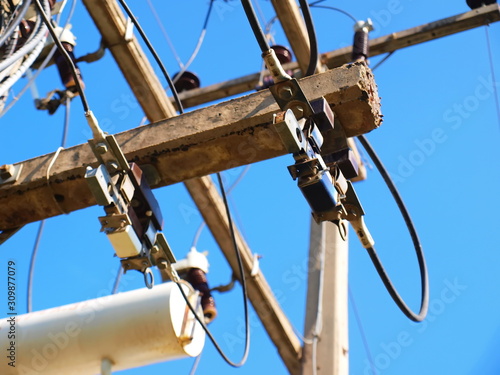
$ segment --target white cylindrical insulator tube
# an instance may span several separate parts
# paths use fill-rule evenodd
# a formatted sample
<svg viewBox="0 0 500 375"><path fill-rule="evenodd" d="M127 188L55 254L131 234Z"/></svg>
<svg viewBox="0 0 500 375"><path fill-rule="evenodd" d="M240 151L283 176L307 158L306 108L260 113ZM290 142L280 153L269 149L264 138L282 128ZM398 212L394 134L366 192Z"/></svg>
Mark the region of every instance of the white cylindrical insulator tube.
<svg viewBox="0 0 500 375"><path fill-rule="evenodd" d="M152 289L141 289L18 316L0 320L0 347L1 353L0 374L5 375L81 375L100 374L102 360L109 360L112 364L112 370L116 371L189 356L197 356L204 346L205 334L202 327L195 320L184 300L177 285L171 282L156 286ZM193 295L192 287L182 284L186 294ZM197 297L192 299L192 303L196 304ZM14 338L7 333L14 333Z"/></svg>

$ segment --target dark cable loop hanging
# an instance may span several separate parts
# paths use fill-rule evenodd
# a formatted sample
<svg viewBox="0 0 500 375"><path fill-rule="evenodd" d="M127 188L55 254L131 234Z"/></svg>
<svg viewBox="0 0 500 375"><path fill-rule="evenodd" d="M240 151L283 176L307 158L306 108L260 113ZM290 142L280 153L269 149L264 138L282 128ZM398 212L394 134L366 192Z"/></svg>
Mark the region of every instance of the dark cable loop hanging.
<svg viewBox="0 0 500 375"><path fill-rule="evenodd" d="M393 285L382 264L374 247L366 249L382 281L396 304L407 317L412 320L418 322L422 321L425 317L427 313L429 301L429 287L428 272L422 247L412 220L406 207L395 185L380 159L366 138L361 134L358 139L365 149L383 178L391 193L403 217L410 234L415 250L419 265L421 282L421 301L419 313L417 314L408 307Z"/></svg>

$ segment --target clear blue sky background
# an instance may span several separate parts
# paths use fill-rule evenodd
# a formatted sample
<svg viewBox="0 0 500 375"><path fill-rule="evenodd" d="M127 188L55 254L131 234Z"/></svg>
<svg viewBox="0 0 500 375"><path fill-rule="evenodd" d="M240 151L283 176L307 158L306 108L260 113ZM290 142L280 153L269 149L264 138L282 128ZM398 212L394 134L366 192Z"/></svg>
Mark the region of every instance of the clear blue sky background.
<svg viewBox="0 0 500 375"><path fill-rule="evenodd" d="M385 118L383 125L368 136L395 179L416 224L425 249L431 285L431 301L428 319L419 325L409 322L393 303L356 238L351 238L349 273L350 288L356 303L374 364L379 374L473 374L490 375L500 373L497 349L500 343L499 292L500 255L497 243L500 177L498 172L500 125L496 110L484 27L399 51L375 72ZM292 161L291 155L253 165L229 199L236 221L253 251L263 255L261 266L295 328L303 331L310 212L286 168ZM94 298L112 285L119 264L108 241L98 228L102 207L94 207L47 220L36 267L33 306L37 310ZM260 54L239 2L216 0L205 43L190 70L197 72L204 86L258 71L261 65ZM420 291L417 265L411 242L396 207L376 170L371 170L367 181L355 185L366 212L366 220L388 271L408 303L416 310ZM1 121L0 164L12 163L55 151L60 143L64 115L62 107L54 116L36 110L28 93ZM89 102L104 129L112 134L138 126L143 115L109 52L101 61L81 65ZM373 18L376 28L371 37L389 34L467 11L465 0L449 1L375 0L351 2L328 1L324 4L341 7L360 19ZM182 184L155 190L165 218L165 233L178 259L188 251L201 218ZM283 374L287 372L266 333L252 310L252 347L247 365L239 370L225 365L207 340L198 374ZM186 61L195 45L208 4L207 0L153 1L181 58ZM230 293L216 296L220 316L210 327L224 348L235 361L243 351L243 314L239 286ZM8 258L18 263L19 311L24 313L27 273L38 222L28 225L0 248L0 275L4 274ZM317 9L312 11L316 22L320 51L326 52L352 43L352 21L343 15L329 10ZM136 12L171 74L179 69L145 1L130 1L131 8ZM351 306L349 312L350 374L371 375L369 361ZM79 1L72 27L78 39L77 56L90 52L99 45L99 34ZM209 232L203 232L197 249L210 251L210 285L228 282L231 272ZM72 108L68 146L84 143L90 137L79 100L74 100ZM187 375L193 360L188 359L119 372L124 375L178 373ZM36 83L41 94L62 86L54 66L43 72ZM500 24L489 27L496 69L500 58ZM143 288L141 274L126 274L120 291ZM269 1L259 1L267 21L274 15ZM287 44L278 23L274 28L276 43ZM229 184L236 179L243 168L223 173Z"/></svg>

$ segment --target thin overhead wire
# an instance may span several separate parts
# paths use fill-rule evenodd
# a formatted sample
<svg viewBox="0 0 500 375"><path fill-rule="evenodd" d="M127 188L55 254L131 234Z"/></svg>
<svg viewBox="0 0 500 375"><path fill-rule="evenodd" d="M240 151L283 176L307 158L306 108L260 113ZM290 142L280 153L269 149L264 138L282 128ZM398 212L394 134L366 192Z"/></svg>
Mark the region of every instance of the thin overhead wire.
<svg viewBox="0 0 500 375"><path fill-rule="evenodd" d="M322 1L317 1L310 3L309 4L310 7L320 8L325 9L329 9L343 14L349 17L355 24L357 21L357 19L350 13L340 8L334 7L333 6L317 5L318 4L324 2L324 0L320 0Z"/></svg>
<svg viewBox="0 0 500 375"><path fill-rule="evenodd" d="M497 116L498 122L500 127L500 105L498 92L498 88L496 82L494 63L494 61L491 44L491 40L489 30L489 25L485 25L485 29L487 44L489 59L490 66L492 77L492 82L494 82L493 86L496 106Z"/></svg>
<svg viewBox="0 0 500 375"><path fill-rule="evenodd" d="M121 279L124 273L123 267L122 266L120 262L119 266L113 287L111 294L116 294L118 291Z"/></svg>
<svg viewBox="0 0 500 375"><path fill-rule="evenodd" d="M392 51L387 54L372 68L370 69L373 71L380 67L383 64L396 52L394 51Z"/></svg>
<svg viewBox="0 0 500 375"><path fill-rule="evenodd" d="M35 265L39 247L44 230L46 220L42 220L39 225L37 235L32 252L28 276L27 295L27 312L29 313L33 311L32 306L32 297L33 285Z"/></svg>
<svg viewBox="0 0 500 375"><path fill-rule="evenodd" d="M194 361L191 369L189 375L195 375L196 372L198 367L201 360L201 354L202 356L201 352L195 359L195 361Z"/></svg>
<svg viewBox="0 0 500 375"><path fill-rule="evenodd" d="M165 39L175 58L178 63L180 69L182 69L184 66L181 59L176 50L174 45L171 40L165 28L161 19L158 14L156 9L153 4L151 0L147 0L148 5Z"/></svg>
<svg viewBox="0 0 500 375"><path fill-rule="evenodd" d="M194 61L198 54L204 41L205 36L207 31L207 27L213 7L214 0L210 0L209 6L205 18L200 35L194 50L187 62L181 67L181 71L174 77L173 82L176 83L183 73L187 71L187 70Z"/></svg>
<svg viewBox="0 0 500 375"><path fill-rule="evenodd" d="M249 170L251 166L252 165L247 165L228 189L227 192L228 197L232 192L238 185L243 179ZM196 247L202 232L206 225L206 221L202 221L202 222L198 228L193 239L192 246L192 247Z"/></svg>
<svg viewBox="0 0 500 375"><path fill-rule="evenodd" d="M376 369L368 342L364 328L362 322L357 306L354 295L350 286L348 286L348 297L352 307L356 323L358 327L362 340L363 345L367 356L368 361L370 365L370 368L373 374L371 375L377 375Z"/></svg>

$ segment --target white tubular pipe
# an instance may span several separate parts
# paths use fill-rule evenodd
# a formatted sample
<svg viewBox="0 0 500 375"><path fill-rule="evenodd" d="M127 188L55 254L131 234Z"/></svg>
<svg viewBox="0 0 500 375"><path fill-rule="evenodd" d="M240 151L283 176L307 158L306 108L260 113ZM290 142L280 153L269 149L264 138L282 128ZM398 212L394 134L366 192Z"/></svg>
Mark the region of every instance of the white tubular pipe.
<svg viewBox="0 0 500 375"><path fill-rule="evenodd" d="M9 339L7 334L11 328L11 321L4 319L0 321L0 374L5 375L83 375L100 374L102 361L106 359L112 363L112 370L116 371L189 356L194 357L200 353L204 345L205 334L201 326L194 320L176 284L171 282L156 286L152 289L141 289L23 315L15 317L15 339ZM185 291L192 294L192 288L184 284ZM14 359L15 368L9 364ZM14 358L5 357L14 354Z"/></svg>

